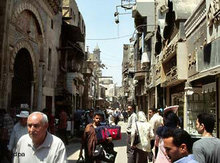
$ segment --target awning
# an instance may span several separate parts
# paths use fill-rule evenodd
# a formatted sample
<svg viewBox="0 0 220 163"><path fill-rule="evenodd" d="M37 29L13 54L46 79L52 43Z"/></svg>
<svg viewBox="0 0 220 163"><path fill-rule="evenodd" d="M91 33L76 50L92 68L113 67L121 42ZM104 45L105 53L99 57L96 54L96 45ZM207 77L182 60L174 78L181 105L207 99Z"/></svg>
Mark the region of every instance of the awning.
<svg viewBox="0 0 220 163"><path fill-rule="evenodd" d="M85 37L83 33L82 35L81 29L77 26L72 25L68 24L64 21L63 20L62 29L62 34L63 34L65 39L70 41L73 42L83 42L85 41Z"/></svg>

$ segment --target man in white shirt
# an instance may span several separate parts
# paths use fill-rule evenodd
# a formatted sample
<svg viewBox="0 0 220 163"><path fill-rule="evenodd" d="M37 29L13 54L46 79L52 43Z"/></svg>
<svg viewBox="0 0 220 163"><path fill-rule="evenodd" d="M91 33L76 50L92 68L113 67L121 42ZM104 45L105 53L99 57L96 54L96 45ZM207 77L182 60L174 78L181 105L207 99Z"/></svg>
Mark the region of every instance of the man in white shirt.
<svg viewBox="0 0 220 163"><path fill-rule="evenodd" d="M137 116L135 112L134 114L134 106L133 108L130 104L127 108L127 110L129 117L128 119L127 130L126 129L128 137L127 150L127 155L128 163L135 163L136 159L136 153L135 149L132 148L131 143L131 134L132 124L134 124L137 120Z"/></svg>
<svg viewBox="0 0 220 163"><path fill-rule="evenodd" d="M15 153L14 154L14 163L28 163L33 162L31 163L46 162L55 162L66 163L67 160L66 155L66 151L65 146L61 139L47 132L48 125L48 121L47 116L43 113L39 112L35 112L31 114L30 114L27 121L28 130L28 134L25 135L21 137L17 144Z"/></svg>
<svg viewBox="0 0 220 163"><path fill-rule="evenodd" d="M18 114L15 116L19 118L19 122L17 122L13 128L12 133L10 137L10 140L8 146L8 150L12 152L15 152L13 151L16 146L17 143L20 138L24 135L28 133L27 128L27 119L29 115L29 112L27 111L21 111L20 114Z"/></svg>
<svg viewBox="0 0 220 163"><path fill-rule="evenodd" d="M149 123L151 124L154 134L154 137L151 141L151 148L153 148L154 147L156 132L159 126L161 126L163 123L163 117L158 114L160 113L158 113L156 108L151 108L148 110L148 114L150 119ZM158 151L158 147L155 146L155 158L156 156Z"/></svg>

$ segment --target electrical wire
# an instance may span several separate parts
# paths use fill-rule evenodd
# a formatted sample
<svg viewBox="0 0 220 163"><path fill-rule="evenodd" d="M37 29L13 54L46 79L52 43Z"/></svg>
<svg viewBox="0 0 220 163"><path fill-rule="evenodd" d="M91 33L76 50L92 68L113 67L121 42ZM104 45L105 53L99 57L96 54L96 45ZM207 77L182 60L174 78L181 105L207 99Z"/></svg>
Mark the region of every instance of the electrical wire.
<svg viewBox="0 0 220 163"><path fill-rule="evenodd" d="M124 38L131 36L132 36L130 33L129 35L119 36L120 37L107 38L89 38L85 40L112 40Z"/></svg>

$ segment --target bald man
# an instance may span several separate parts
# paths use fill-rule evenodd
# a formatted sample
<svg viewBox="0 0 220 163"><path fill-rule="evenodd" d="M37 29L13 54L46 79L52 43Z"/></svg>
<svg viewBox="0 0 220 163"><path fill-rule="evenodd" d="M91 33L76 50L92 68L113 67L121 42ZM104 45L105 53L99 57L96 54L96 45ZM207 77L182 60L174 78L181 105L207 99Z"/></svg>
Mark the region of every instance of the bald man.
<svg viewBox="0 0 220 163"><path fill-rule="evenodd" d="M14 163L18 163L23 162L21 163L50 162L59 162L66 163L67 158L66 157L66 151L65 146L61 139L47 132L48 125L48 121L47 117L44 113L38 112L32 112L34 113L30 114L27 121L28 133L20 138L18 142L16 147L16 151L14 154Z"/></svg>

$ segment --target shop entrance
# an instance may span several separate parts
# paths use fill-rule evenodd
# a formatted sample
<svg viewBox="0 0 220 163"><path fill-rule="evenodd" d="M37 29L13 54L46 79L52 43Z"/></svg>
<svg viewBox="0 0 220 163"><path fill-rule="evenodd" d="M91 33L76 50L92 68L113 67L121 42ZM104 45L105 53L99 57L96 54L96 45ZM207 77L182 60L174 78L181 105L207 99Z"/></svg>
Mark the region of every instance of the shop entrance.
<svg viewBox="0 0 220 163"><path fill-rule="evenodd" d="M11 103L11 107L20 107L20 104L28 104L30 107L31 101L31 89L33 78L33 66L30 54L27 49L23 48L16 54L14 65L14 76L12 80L12 92Z"/></svg>

